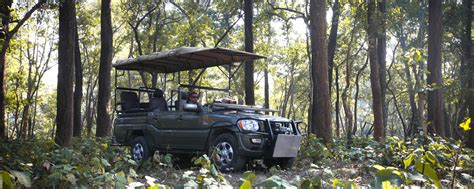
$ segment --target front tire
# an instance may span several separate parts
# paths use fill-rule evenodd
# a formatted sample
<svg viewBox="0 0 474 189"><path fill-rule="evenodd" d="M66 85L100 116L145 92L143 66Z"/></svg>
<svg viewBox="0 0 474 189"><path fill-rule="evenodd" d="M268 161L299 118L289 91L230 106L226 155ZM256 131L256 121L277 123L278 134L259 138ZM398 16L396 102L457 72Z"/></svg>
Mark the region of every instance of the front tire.
<svg viewBox="0 0 474 189"><path fill-rule="evenodd" d="M209 154L214 163L219 167L221 171L238 171L242 169L245 165L246 159L240 155L238 143L236 138L233 134L225 133L218 136L214 141L211 146L209 150Z"/></svg>
<svg viewBox="0 0 474 189"><path fill-rule="evenodd" d="M144 137L143 136L139 136L139 137L134 138L131 143L131 155L133 160L134 160L140 165L149 157L150 153L148 146Z"/></svg>

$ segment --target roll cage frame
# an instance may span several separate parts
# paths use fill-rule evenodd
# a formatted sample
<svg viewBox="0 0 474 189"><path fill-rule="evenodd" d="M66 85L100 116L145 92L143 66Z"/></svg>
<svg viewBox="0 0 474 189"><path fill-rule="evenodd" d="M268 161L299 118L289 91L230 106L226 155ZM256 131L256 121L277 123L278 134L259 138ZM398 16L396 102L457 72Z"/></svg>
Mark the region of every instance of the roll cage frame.
<svg viewBox="0 0 474 189"><path fill-rule="evenodd" d="M244 63L234 65L234 63L265 58L264 56L246 52L220 48L208 48L182 47L177 49L169 51L155 53L151 55L145 55L132 59L120 60L113 64L115 75L114 101L115 103L114 109L117 113L122 111L118 110L117 91L134 91L138 92L138 98L141 99L141 93L152 93L157 89L145 87L133 88L118 86L118 78L124 76L127 71L131 71L146 72L152 75L162 73L164 73L164 80L163 85L166 89L166 83L174 81L177 74L177 90L171 90L170 96L165 100L170 103L169 107L177 109L175 102L171 99L177 94L177 99L181 99L181 90L187 88L188 90L199 89L226 92L230 95L231 89L231 83L236 73ZM200 86L196 84L206 70L211 67L217 67L228 80L226 88L219 88L208 86ZM181 83L181 71L187 71L196 70L200 68L200 71L190 84ZM168 74L173 74L173 80L167 80ZM169 65L163 66L165 64Z"/></svg>

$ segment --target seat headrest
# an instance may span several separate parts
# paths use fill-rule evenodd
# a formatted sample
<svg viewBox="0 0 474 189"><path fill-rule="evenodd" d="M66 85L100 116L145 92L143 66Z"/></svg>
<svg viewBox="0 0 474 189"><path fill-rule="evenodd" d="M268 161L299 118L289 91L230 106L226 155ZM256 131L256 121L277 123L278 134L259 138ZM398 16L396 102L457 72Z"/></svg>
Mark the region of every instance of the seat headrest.
<svg viewBox="0 0 474 189"><path fill-rule="evenodd" d="M163 91L159 89L155 89L154 94L153 92L153 97L159 98L163 98Z"/></svg>
<svg viewBox="0 0 474 189"><path fill-rule="evenodd" d="M180 91L180 98L186 100L187 100L187 93L183 91Z"/></svg>
<svg viewBox="0 0 474 189"><path fill-rule="evenodd" d="M138 97L136 93L134 92L127 91L123 91L122 93L121 91L121 98L124 99L131 100L129 99L133 100L138 99Z"/></svg>

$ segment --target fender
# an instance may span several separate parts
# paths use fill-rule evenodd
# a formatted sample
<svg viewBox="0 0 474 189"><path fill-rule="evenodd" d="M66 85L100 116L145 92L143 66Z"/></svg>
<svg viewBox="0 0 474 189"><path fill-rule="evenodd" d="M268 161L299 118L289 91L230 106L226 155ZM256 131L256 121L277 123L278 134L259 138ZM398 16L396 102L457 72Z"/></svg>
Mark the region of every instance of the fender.
<svg viewBox="0 0 474 189"><path fill-rule="evenodd" d="M239 131L237 127L234 123L229 122L225 122L221 121L222 122L217 122L213 123L210 130L206 140L206 145L204 149L207 151L209 146L212 139L219 134L226 132L234 133Z"/></svg>

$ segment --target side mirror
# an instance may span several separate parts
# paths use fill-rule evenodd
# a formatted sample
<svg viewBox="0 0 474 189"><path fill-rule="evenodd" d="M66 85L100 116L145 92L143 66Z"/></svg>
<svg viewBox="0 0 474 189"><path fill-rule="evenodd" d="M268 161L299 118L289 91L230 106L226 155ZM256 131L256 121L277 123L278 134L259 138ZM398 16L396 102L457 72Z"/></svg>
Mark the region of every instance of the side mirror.
<svg viewBox="0 0 474 189"><path fill-rule="evenodd" d="M185 103L187 104L184 104L183 110L186 111L193 112L197 112L199 111L198 106L197 104Z"/></svg>

